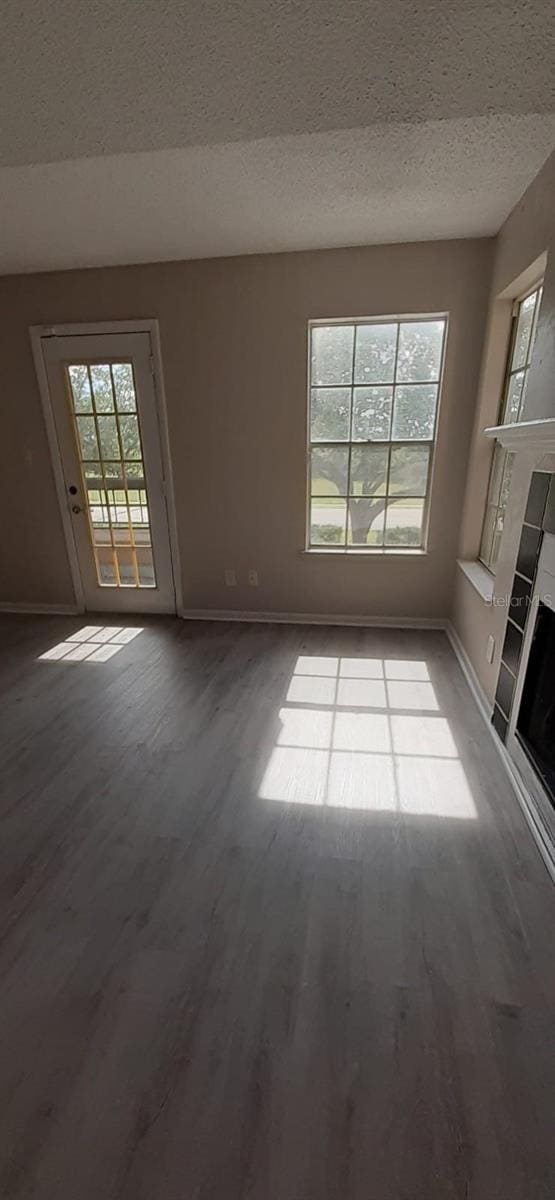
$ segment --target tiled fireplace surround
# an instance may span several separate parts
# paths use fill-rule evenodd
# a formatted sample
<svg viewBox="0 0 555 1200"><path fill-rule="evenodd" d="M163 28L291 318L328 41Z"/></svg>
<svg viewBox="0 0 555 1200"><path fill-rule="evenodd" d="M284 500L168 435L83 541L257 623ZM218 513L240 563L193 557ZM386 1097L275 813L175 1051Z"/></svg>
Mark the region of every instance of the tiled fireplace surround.
<svg viewBox="0 0 555 1200"><path fill-rule="evenodd" d="M552 569L555 562L555 535L548 531L555 528L555 420L529 422L515 435L514 428L500 427L492 431L515 456L507 521L503 537L504 567L498 572L493 602L505 612L505 626L492 720L494 729L504 745L519 784L518 790L531 826L547 866L555 878L555 808L517 734L516 727L532 639L540 599L555 609L555 578L545 572L544 567Z"/></svg>

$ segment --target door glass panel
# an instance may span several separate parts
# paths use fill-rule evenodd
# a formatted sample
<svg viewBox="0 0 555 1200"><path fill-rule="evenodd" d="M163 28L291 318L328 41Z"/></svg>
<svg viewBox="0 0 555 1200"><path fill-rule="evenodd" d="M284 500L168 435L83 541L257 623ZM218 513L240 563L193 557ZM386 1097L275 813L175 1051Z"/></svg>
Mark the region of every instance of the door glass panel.
<svg viewBox="0 0 555 1200"><path fill-rule="evenodd" d="M112 369L117 409L121 412L136 412L136 398L131 364L127 363L112 364Z"/></svg>
<svg viewBox="0 0 555 1200"><path fill-rule="evenodd" d="M115 416L107 415L101 415L97 417L97 423L101 454L103 461L112 460L116 460L119 454L118 433L117 423Z"/></svg>
<svg viewBox="0 0 555 1200"><path fill-rule="evenodd" d="M79 413L92 413L92 399L89 376L86 366L82 365L70 366L68 370L70 379L75 411Z"/></svg>
<svg viewBox="0 0 555 1200"><path fill-rule="evenodd" d="M123 452L126 459L142 459L142 454L137 415L122 415L119 419L119 423L122 442Z"/></svg>
<svg viewBox="0 0 555 1200"><path fill-rule="evenodd" d="M94 417L90 416L77 416L76 421L81 458L86 461L98 458L98 449L96 427Z"/></svg>
<svg viewBox="0 0 555 1200"><path fill-rule="evenodd" d="M148 498L145 479L141 438L132 363L101 363L73 364L67 366L68 389L82 476L82 482L90 528L92 548L99 585L105 587L137 588L156 587Z"/></svg>

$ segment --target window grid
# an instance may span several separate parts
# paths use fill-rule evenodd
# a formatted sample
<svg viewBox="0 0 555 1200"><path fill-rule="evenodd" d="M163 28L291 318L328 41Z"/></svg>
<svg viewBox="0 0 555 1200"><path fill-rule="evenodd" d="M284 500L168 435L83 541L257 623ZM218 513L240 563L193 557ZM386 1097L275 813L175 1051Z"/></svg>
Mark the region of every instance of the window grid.
<svg viewBox="0 0 555 1200"><path fill-rule="evenodd" d="M92 548L99 586L144 588L156 586L136 391L132 362L68 363L66 370L69 399L80 466Z"/></svg>
<svg viewBox="0 0 555 1200"><path fill-rule="evenodd" d="M430 487L444 355L447 319L443 316L415 317L410 318L326 323L312 322L309 327L310 349L309 376L309 442L307 536L307 548L326 548L337 552L392 551L399 549L422 550L427 523ZM331 331L340 329L353 330L349 379L338 382L315 382L313 374L314 362L314 334L316 330ZM395 329L395 345L389 375L383 382L372 377L367 380L358 376L356 367L359 332L384 329ZM314 432L315 396L326 394L349 394L348 436L323 439ZM387 435L363 437L354 429L358 392L388 393L389 414L386 418ZM416 327L434 340L431 369L422 374L409 372L399 373L401 331ZM394 436L397 416L396 404L399 393L411 394L414 401L419 398L418 389L426 389L433 394L427 397L429 411L422 436ZM314 489L313 465L319 452L346 449L346 486L342 489L323 491ZM384 467L381 481L367 479L356 492L353 465L353 453L366 447L384 452ZM408 463L420 464L419 479L405 485L392 483L393 457L404 452ZM341 505L342 519L317 533L313 519L314 509L332 501ZM363 510L362 523L355 526L353 519L359 508ZM409 514L406 526L402 527L402 512ZM363 509L371 519L364 537L366 521Z"/></svg>
<svg viewBox="0 0 555 1200"><path fill-rule="evenodd" d="M524 406L542 296L541 283L515 304L499 416L499 424L517 423L523 418ZM496 443L492 459L479 557L481 562L495 575L502 537L515 455L506 450L500 443Z"/></svg>

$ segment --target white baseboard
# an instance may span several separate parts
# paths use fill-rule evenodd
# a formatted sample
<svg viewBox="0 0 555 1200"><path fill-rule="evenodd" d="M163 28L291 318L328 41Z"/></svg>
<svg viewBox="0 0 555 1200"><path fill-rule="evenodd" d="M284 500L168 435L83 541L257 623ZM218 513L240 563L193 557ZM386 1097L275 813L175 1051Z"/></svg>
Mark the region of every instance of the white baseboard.
<svg viewBox="0 0 555 1200"><path fill-rule="evenodd" d="M472 664L454 627L450 621L446 623L446 634L465 677L467 683L484 721L517 800L525 818L543 862L555 883L555 862L552 849L548 846L537 821L528 791L518 770L507 750L493 726L491 719L493 705L482 688Z"/></svg>
<svg viewBox="0 0 555 1200"><path fill-rule="evenodd" d="M345 614L292 613L228 610L183 609L179 615L186 620L259 623L274 623L370 627L445 630L447 626L447 619L437 618L388 617Z"/></svg>
<svg viewBox="0 0 555 1200"><path fill-rule="evenodd" d="M476 703L490 730L494 732L490 722L493 710L493 705L490 701L480 683L470 659L452 623L448 621L446 625L446 633Z"/></svg>
<svg viewBox="0 0 555 1200"><path fill-rule="evenodd" d="M75 605L61 605L37 604L21 602L0 601L0 613L12 614L61 615L79 615L79 608Z"/></svg>

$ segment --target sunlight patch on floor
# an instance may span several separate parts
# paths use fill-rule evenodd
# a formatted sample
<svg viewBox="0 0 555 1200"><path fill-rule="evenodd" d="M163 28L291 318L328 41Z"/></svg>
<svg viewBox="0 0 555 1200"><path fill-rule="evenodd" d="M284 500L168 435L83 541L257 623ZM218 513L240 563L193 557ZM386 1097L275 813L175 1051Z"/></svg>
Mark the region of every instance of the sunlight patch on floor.
<svg viewBox="0 0 555 1200"><path fill-rule="evenodd" d="M477 814L470 787L447 719L442 716L425 661L299 656L287 693L286 702L279 713L280 731L259 791L260 798L298 804L475 820Z"/></svg>
<svg viewBox="0 0 555 1200"><path fill-rule="evenodd" d="M105 662L113 657L144 630L140 627L104 627L86 626L38 657L38 661L89 662Z"/></svg>

